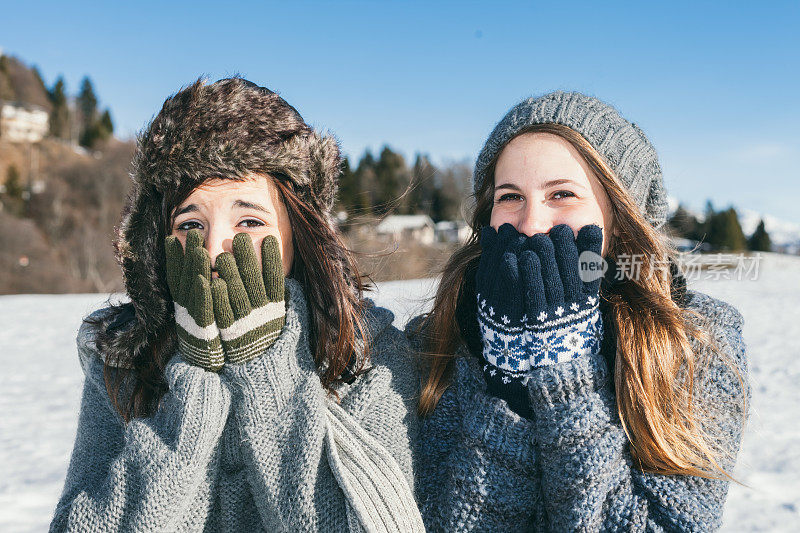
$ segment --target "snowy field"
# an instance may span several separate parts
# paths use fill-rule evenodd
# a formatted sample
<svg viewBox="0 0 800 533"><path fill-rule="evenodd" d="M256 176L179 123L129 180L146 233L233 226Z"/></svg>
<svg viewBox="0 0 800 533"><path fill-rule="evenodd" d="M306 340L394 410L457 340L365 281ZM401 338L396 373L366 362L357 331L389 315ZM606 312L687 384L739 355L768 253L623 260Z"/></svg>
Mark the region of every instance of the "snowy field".
<svg viewBox="0 0 800 533"><path fill-rule="evenodd" d="M76 355L74 338L82 317L103 303L105 295L58 295L0 296L0 367L0 456L0 531L7 533L22 531L45 531L62 486L76 429L82 375ZM732 485L727 504L724 531L797 531L800 516L800 318L800 258L765 254L756 280L690 280L690 287L734 304L745 317L744 334L749 353L753 400L753 411L735 475L749 487ZM427 308L436 280L382 283L373 299L396 312L396 326L401 327L409 317Z"/></svg>

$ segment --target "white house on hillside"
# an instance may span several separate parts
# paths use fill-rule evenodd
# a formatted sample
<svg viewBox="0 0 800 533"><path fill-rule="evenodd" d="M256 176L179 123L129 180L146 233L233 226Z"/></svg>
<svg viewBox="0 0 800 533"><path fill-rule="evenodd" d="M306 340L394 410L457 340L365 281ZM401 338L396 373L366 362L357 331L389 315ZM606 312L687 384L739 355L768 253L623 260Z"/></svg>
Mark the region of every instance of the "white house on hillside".
<svg viewBox="0 0 800 533"><path fill-rule="evenodd" d="M49 132L49 116L47 111L39 106L15 102L2 101L0 105L0 140L12 142L38 142Z"/></svg>
<svg viewBox="0 0 800 533"><path fill-rule="evenodd" d="M460 221L441 221L435 224L436 239L440 242L465 243L471 234L471 229L467 223L459 220Z"/></svg>
<svg viewBox="0 0 800 533"><path fill-rule="evenodd" d="M377 236L388 237L396 241L407 239L412 239L424 244L432 244L435 240L435 226L432 219L426 215L391 215L382 220L378 225L376 229Z"/></svg>

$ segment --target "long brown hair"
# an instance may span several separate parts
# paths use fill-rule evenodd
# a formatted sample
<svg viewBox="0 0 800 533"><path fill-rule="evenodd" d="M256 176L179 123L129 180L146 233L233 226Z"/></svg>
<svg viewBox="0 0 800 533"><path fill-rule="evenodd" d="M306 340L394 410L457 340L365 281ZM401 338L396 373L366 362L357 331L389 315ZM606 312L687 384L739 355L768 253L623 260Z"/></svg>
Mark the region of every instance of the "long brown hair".
<svg viewBox="0 0 800 533"><path fill-rule="evenodd" d="M314 357L323 387L335 396L334 386L341 381L350 381L365 371L369 356L369 341L362 316L363 292L369 289L359 272L352 253L344 244L333 223L303 201L295 192L291 181L283 176L277 175L272 177L286 207L293 237L294 259L290 275L303 286L310 313L309 347ZM104 372L106 387L113 405L126 422L132 418L149 416L157 409L159 401L168 388L163 374L165 366L175 352L176 341L173 329L166 329L149 344L149 350L133 360L133 368L121 368L117 361L106 361ZM161 212L164 220L162 240L171 231L175 210L199 184L188 183L163 195Z"/></svg>
<svg viewBox="0 0 800 533"><path fill-rule="evenodd" d="M735 363L721 351L709 332L692 322L704 319L698 312L678 306L671 296L672 276L668 269L658 268L676 257L677 252L665 236L646 221L623 185L599 153L576 131L560 124L537 124L524 129L520 133L548 133L565 139L580 153L608 194L619 238L610 237L607 258L614 259L624 254L642 259L640 276L629 277L601 292L600 297L607 306L617 340L614 376L618 412L635 461L643 471L661 474L679 474L732 479L720 463L732 455L704 430L702 407L693 397L695 368L710 363L710 357L700 357L704 350L694 351L689 338L694 339L720 357L743 381ZM451 381L456 350L464 341L460 335L456 314L465 284L465 276L474 269L480 256L479 233L490 222L494 192L494 160L481 188L475 194L471 224L472 233L465 245L455 252L444 268L431 312L422 323L424 349L430 367L421 394L418 412L423 416L431 413Z"/></svg>

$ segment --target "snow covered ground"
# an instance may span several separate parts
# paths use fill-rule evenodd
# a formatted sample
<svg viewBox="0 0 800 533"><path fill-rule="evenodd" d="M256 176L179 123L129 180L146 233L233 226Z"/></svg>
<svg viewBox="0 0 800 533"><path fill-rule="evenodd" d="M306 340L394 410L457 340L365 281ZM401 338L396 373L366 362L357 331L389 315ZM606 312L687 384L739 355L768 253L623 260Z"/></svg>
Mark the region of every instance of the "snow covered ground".
<svg viewBox="0 0 800 533"><path fill-rule="evenodd" d="M82 317L103 303L105 295L55 295L0 296L0 390L0 532L45 531L61 490L75 434L82 378L75 350L74 337ZM690 286L734 304L745 317L744 335L748 347L753 395L753 411L735 476L750 487L732 485L726 509L724 531L795 531L800 520L800 303L800 258L767 254L760 265L757 281L717 280L690 281ZM402 326L408 318L430 306L425 298L433 294L435 280L382 283L373 299L396 312L396 325Z"/></svg>

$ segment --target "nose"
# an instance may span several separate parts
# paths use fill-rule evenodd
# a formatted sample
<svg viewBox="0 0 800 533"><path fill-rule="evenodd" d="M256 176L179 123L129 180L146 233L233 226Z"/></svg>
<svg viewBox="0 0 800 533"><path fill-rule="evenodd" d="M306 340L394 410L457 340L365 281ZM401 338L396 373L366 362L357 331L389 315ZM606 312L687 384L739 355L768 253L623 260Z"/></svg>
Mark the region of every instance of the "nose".
<svg viewBox="0 0 800 533"><path fill-rule="evenodd" d="M553 218L546 208L536 207L530 206L523 211L516 227L517 231L526 235L531 236L537 233L547 233L553 226Z"/></svg>
<svg viewBox="0 0 800 533"><path fill-rule="evenodd" d="M223 252L232 252L232 242L234 235L233 231L223 229L223 228L211 226L207 231L205 238L205 245L210 257L212 267L215 267L216 257Z"/></svg>

